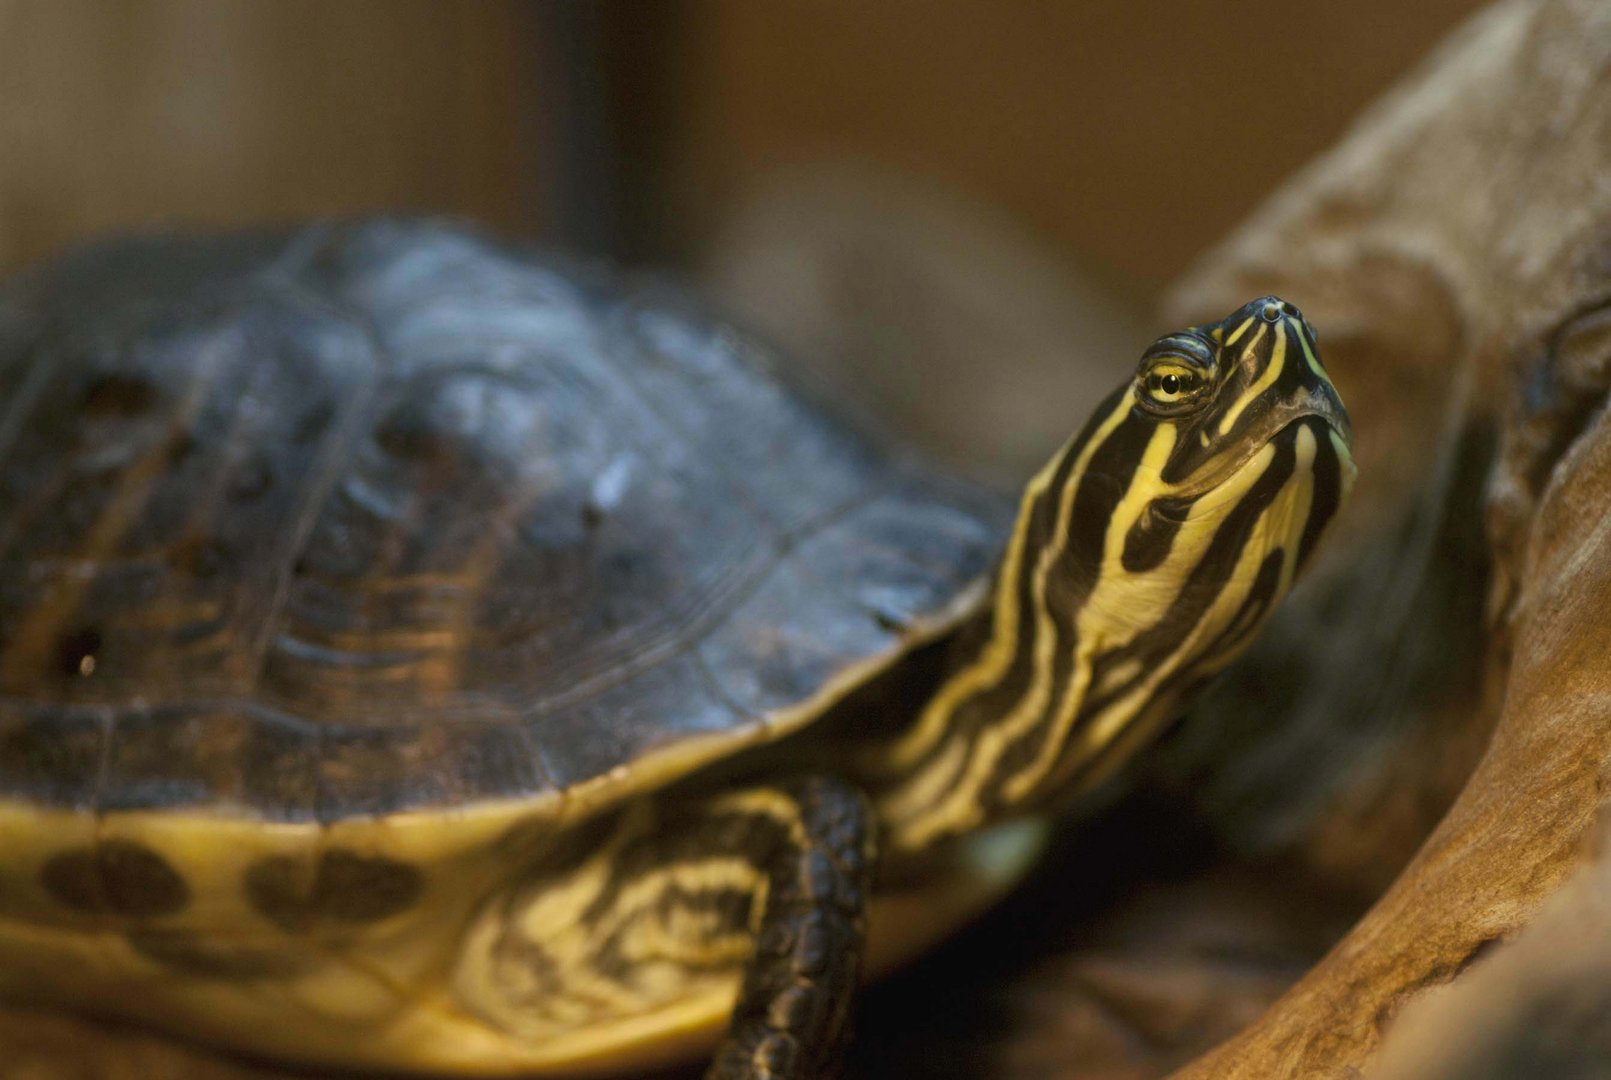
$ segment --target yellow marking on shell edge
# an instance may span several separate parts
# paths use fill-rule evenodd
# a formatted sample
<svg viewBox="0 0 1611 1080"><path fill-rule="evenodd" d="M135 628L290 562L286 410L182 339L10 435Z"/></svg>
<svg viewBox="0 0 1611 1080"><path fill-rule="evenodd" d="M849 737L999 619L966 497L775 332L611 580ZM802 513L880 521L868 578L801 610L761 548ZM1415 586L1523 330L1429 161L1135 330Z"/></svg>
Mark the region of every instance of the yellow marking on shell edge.
<svg viewBox="0 0 1611 1080"><path fill-rule="evenodd" d="M432 980L446 942L491 881L507 872L505 836L533 816L530 804L495 803L454 814L413 814L339 822L325 829L314 823L272 822L249 816L228 816L217 806L191 814L180 811L114 811L102 816L101 838L135 842L158 854L185 883L190 899L182 910L155 920L137 920L111 913L75 913L54 902L39 885L40 869L51 856L91 842L88 814L10 802L0 805L0 895L0 922L40 932L117 935L128 929L154 930L169 936L272 952L312 973L278 981L288 1010L323 1017L322 1022L373 1024L413 1006L420 984ZM423 889L410 905L385 918L360 924L322 919L290 931L271 922L249 902L245 885L249 869L267 859L290 859L290 889L311 889L319 853L335 846L356 856L377 855L418 868ZM118 960L114 982L128 977L127 969L159 972L162 979L183 981L183 975L136 952L133 960ZM354 978L365 984L362 994L351 989Z"/></svg>
<svg viewBox="0 0 1611 1080"><path fill-rule="evenodd" d="M977 660L949 679L929 702L910 732L889 748L883 759L890 774L906 774L949 734L951 716L958 704L967 696L999 680L1006 671L1017 648L1016 633L1019 602L1014 589L1026 552L1032 505L1046 492L1059 465L1074 442L1072 438L1031 480L1022 497L1016 523L997 581L991 640ZM1122 421L1133 406L1133 392L1126 393L1094 432L1075 462L1067 488L1076 486L1095 450ZM902 816L895 808L906 804L894 795L890 804L895 817Z"/></svg>
<svg viewBox="0 0 1611 1080"><path fill-rule="evenodd" d="M312 825L284 825L256 820L146 813L109 815L113 835L147 844L178 870L196 893L196 902L178 915L147 922L63 913L37 886L37 871L46 859L90 835L88 814L8 803L0 807L0 848L8 857L0 871L7 908L0 912L0 985L33 1001L44 999L169 1027L181 1016L188 1035L284 1060L495 1073L524 1071L528 1062L565 1062L586 1043L525 1047L471 1016L445 994L438 962L416 970L411 982L399 982L392 961L398 953L440 960L417 943L422 936L456 944L466 905L479 902L487 891L449 864L430 876L462 900L445 913L429 900L381 925L350 931L339 940L319 941L278 930L245 904L240 878L248 864L265 855L308 850ZM154 960L131 946L122 931L146 927L171 934L197 933L209 944L249 943L288 959L302 953L311 969L282 977L241 979L198 977ZM372 832L372 846L418 850L444 843L475 850L495 875L508 873L494 842L508 824L502 813L453 822L372 822L347 829L342 846L353 849L359 832ZM645 1041L672 1048L685 1016L703 1017L731 1006L728 993L702 1003L695 994L646 1027ZM614 1055L635 1038L633 1024L625 1022L598 1051ZM31 886L38 893L19 911L18 900Z"/></svg>
<svg viewBox="0 0 1611 1080"><path fill-rule="evenodd" d="M710 989L687 986L687 993L661 1009L535 1043L488 1026L452 1002L445 979L417 989L404 1001L362 971L338 962L306 978L232 980L186 976L135 951L119 933L19 919L0 914L0 988L14 996L114 1015L172 1030L181 1026L186 1037L271 1059L308 1065L462 1076L570 1076L634 1075L708 1050L728 1022L737 980ZM994 903L1024 876L1045 843L1045 823L1024 820L971 836L913 892L877 897L872 908L868 971L881 973L905 962ZM0 803L0 846L20 836L53 840L35 844L42 851L59 849L63 828L88 822L87 815ZM174 828L192 833L188 843L228 856L265 823L191 818ZM767 813L792 803L751 792L726 804ZM428 847L421 833L407 838L411 847Z"/></svg>
<svg viewBox="0 0 1611 1080"><path fill-rule="evenodd" d="M1221 435L1227 434L1245 409L1273 384L1280 375L1284 364L1286 349L1286 335L1277 331L1268 364L1260 376L1223 415L1217 427ZM1266 333L1270 331L1269 324L1262 324L1248 346L1250 351L1256 348Z"/></svg>
<svg viewBox="0 0 1611 1080"><path fill-rule="evenodd" d="M0 802L0 984L26 1000L45 1000L172 1029L180 1021L189 1037L279 1060L465 1075L597 1075L669 1062L710 1044L726 1019L736 987L689 991L674 1005L597 1030L532 1046L491 1029L448 996L442 942L464 928L430 903L432 883L473 900L476 889L463 887L466 873L505 873L524 862L540 838L745 747L776 739L797 728L906 653L953 629L985 602L986 582L978 581L936 614L915 624L900 645L836 673L810 699L767 715L751 729L688 739L565 790L525 798L337 821L325 830L312 823L272 825L300 838L302 829L317 832L320 845L414 861L428 871L425 907L334 943L275 931L270 943L283 953L305 955L320 966L309 975L243 980L190 977L133 949L120 933L68 918L38 885L38 869L65 847L95 842L95 818L82 812ZM181 849L195 853L175 862L207 864L207 893L257 856L286 850L261 847L266 823L241 810L211 808L150 814L143 823L122 811L107 815L111 836L143 836L169 856ZM950 898L968 894L959 881L944 904L924 903L931 939L998 896L975 881L973 907ZM216 916L228 926L195 927L213 937L260 919L242 903L237 922L221 900ZM163 923L166 929L184 929L183 916Z"/></svg>
<svg viewBox="0 0 1611 1080"><path fill-rule="evenodd" d="M1215 326L1209 334L1216 343L1223 344L1224 334L1224 330L1222 326Z"/></svg>
<svg viewBox="0 0 1611 1080"><path fill-rule="evenodd" d="M911 623L902 641L885 652L850 665L823 681L819 691L795 705L768 713L749 729L737 729L688 737L590 779L572 785L553 799L558 811L551 816L564 823L575 822L603 808L616 805L635 794L658 789L713 762L781 738L802 727L907 654L956 629L964 620L981 608L990 594L985 580L977 580L963 590L937 614Z"/></svg>
<svg viewBox="0 0 1611 1080"><path fill-rule="evenodd" d="M120 937L0 921L0 989L9 995L118 1016L170 1030L181 1024L185 1037L285 1063L458 1076L585 1076L660 1066L703 1049L713 1041L732 1006L732 992L697 993L656 1014L626 1019L606 1029L534 1044L521 1041L456 1012L444 1001L420 1002L380 1023L310 1011L278 980L233 981L189 978L159 967L132 950ZM330 1004L344 996L363 999L376 991L352 970L333 970L322 974Z"/></svg>
<svg viewBox="0 0 1611 1080"><path fill-rule="evenodd" d="M477 849L476 858L438 859L437 876L425 875L425 892L412 906L380 922L362 925L324 923L294 932L273 924L248 903L244 882L248 868L266 858L311 859L319 826L176 812L113 812L104 816L103 838L137 842L160 856L186 884L190 900L180 911L157 918L136 919L111 913L74 913L54 904L37 884L42 861L74 845L69 838L91 819L87 814L6 802L0 809L0 850L5 851L0 888L7 901L0 913L0 941L24 941L23 952L0 946L0 971L29 966L26 942L51 935L94 941L95 968L57 967L58 979L45 978L31 994L162 1023L172 1010L210 1009L212 997L251 985L250 995L269 999L286 1024L381 1026L419 1003L412 983L430 979L430 944L438 943L478 895L473 871L494 861L491 835L503 832L505 820L459 822L450 839L457 846ZM122 937L128 931L161 935L160 940L275 958L280 974L241 982L220 976L204 978L143 954ZM302 878L311 885L313 866L306 862ZM142 987L137 993L115 992L132 984ZM355 848L350 829L344 846ZM450 886L433 894L432 883ZM429 831L441 837L441 822Z"/></svg>

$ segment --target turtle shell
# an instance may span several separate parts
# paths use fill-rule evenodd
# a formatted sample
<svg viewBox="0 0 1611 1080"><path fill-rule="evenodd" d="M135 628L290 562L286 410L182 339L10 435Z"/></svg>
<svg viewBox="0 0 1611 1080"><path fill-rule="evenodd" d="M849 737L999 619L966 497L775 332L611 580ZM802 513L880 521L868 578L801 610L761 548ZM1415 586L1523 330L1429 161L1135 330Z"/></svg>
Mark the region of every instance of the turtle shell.
<svg viewBox="0 0 1611 1080"><path fill-rule="evenodd" d="M1006 503L892 454L822 405L774 355L663 283L626 284L603 273L518 251L441 222L379 221L250 236L135 239L84 251L17 281L0 298L0 800L91 815L152 811L322 823L513 801L538 816L616 801L805 724L842 690L956 620L1006 530Z"/></svg>

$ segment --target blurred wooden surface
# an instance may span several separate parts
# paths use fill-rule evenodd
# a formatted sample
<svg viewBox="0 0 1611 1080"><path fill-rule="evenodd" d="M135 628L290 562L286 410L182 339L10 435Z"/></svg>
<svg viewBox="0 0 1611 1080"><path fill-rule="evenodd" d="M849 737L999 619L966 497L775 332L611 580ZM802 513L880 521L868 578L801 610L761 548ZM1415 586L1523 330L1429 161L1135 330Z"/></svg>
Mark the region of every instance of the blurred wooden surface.
<svg viewBox="0 0 1611 1080"><path fill-rule="evenodd" d="M222 223L405 207L463 214L521 233L540 233L589 197L612 201L622 250L681 260L701 252L732 210L800 166L853 161L922 177L939 188L995 206L1054 246L1148 293L1163 284L1289 171L1336 136L1350 116L1478 3L1470 0L1270 8L1245 0L1207 6L1165 0L980 4L964 0L753 4L736 0L554 2L395 0L0 0L0 268L28 261L87 233L181 222ZM610 115L584 117L584 133L553 119L555 107L594 110L605 101Z"/></svg>
<svg viewBox="0 0 1611 1080"><path fill-rule="evenodd" d="M726 208L742 202L789 168L847 159L902 170L1004 209L1043 237L1148 291L1161 287L1294 168L1331 142L1355 113L1423 55L1443 33L1481 5L1477 0L1280 5L1244 0L1202 5L1170 0L1019 0L1001 5L955 0L817 0L811 3L690 0L681 43L673 55L665 132L667 229L685 245L697 246Z"/></svg>
<svg viewBox="0 0 1611 1080"><path fill-rule="evenodd" d="M430 0L247 0L0 0L0 269L39 258L65 243L108 230L200 223L215 224L407 207L470 215L505 229L531 231L538 208L534 140L525 130L536 109L533 34L528 6L511 0L443 4Z"/></svg>
<svg viewBox="0 0 1611 1080"><path fill-rule="evenodd" d="M1504 0L1469 23L1340 142L1275 196L1175 290L1172 308L1180 318L1269 290L1296 297L1322 330L1326 362L1354 416L1359 485L1308 585L1325 588L1335 569L1338 600L1369 598L1374 580L1397 583L1363 620L1341 603L1304 628L1288 603L1230 680L1248 680L1262 648L1292 642L1313 667L1290 696L1271 667L1264 699L1280 706L1209 755L1236 768L1243 807L1259 809L1256 792L1316 792L1285 804L1284 844L1333 887L1372 892L1415 834L1431 834L1346 937L1254 1024L1179 1075L1181 1080L1364 1076L1415 1003L1460 998L1463 1030L1436 1023L1420 1035L1447 1067L1399 1065L1393 1077L1600 1077L1611 1075L1601 1036L1611 995L1604 954L1592 949L1605 915L1589 906L1540 938L1529 928L1572 877L1602 888L1589 862L1611 772L1611 620L1611 424L1605 406L1611 394L1611 191L1600 181L1611 165L1611 8L1601 0ZM1456 496L1469 453L1483 448L1473 502ZM1526 1037L1497 1039L1493 1009L1505 1011ZM1520 977L1542 966L1564 976L1553 984ZM1212 774L1190 788L1205 807ZM1392 647L1356 649L1364 634ZM1278 804L1266 800L1258 817L1269 823ZM1541 953L1513 953L1530 936Z"/></svg>

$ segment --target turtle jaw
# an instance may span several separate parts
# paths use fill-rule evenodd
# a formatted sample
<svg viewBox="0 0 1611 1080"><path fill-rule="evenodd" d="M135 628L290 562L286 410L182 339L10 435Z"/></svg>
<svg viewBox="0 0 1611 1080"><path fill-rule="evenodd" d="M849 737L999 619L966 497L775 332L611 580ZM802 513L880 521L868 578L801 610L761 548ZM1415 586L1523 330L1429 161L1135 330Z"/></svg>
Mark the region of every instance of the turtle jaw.
<svg viewBox="0 0 1611 1080"><path fill-rule="evenodd" d="M1189 470L1190 478L1172 489L1172 494L1181 499L1195 499L1219 487L1241 470L1267 446L1286 435L1296 425L1311 417L1321 420L1336 437L1334 441L1350 477L1353 472L1351 423L1336 393L1327 382L1323 392L1305 391L1289 400L1275 403L1257 418L1256 427L1213 456ZM1181 453L1190 452L1193 448L1188 440ZM1171 461L1171 471L1178 467Z"/></svg>

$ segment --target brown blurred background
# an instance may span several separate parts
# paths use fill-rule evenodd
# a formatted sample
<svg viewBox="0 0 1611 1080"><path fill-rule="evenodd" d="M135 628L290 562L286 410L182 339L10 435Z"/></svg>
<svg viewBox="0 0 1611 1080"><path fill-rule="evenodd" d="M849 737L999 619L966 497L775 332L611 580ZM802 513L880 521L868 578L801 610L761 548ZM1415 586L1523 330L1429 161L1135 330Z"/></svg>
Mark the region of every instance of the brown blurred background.
<svg viewBox="0 0 1611 1080"><path fill-rule="evenodd" d="M1157 291L1296 166L1331 142L1358 110L1476 5L1473 0L1271 6L1246 0L1204 5L1177 0L765 0L553 0L0 0L0 271L108 230L252 222L382 210L426 211L471 217L504 232L700 277L724 305L798 354L839 370L880 415L968 466L1009 479L1037 460L1152 331L1140 314Z"/></svg>
<svg viewBox="0 0 1611 1080"><path fill-rule="evenodd" d="M1009 0L665 0L657 3L380 0L3 0L0 4L0 266L11 267L101 230L409 208L469 215L503 230L604 249L619 259L697 260L738 211L792 173L826 164L872 166L990 208L1121 288L1144 297L1161 286L1293 168L1334 139L1347 120L1476 4L1469 0L1272 6L1247 0L1204 5L1175 0Z"/></svg>
<svg viewBox="0 0 1611 1080"><path fill-rule="evenodd" d="M1028 229L1142 291L1157 289L1295 166L1332 141L1350 117L1476 4L1469 0L1271 6L1247 0L1205 5L1173 0L1008 0L664 0L656 3L387 0L3 0L0 16L0 264L10 267L102 230L184 222L220 223L403 207L470 215L508 231L607 244L614 255L683 259L699 251L736 208L787 169L850 160L904 171L1006 211Z"/></svg>
<svg viewBox="0 0 1611 1080"><path fill-rule="evenodd" d="M1476 0L1271 6L1246 0L1204 5L1178 0L600 0L0 0L0 272L108 230L253 222L386 210L429 211L473 218L499 231L693 276L738 318L842 377L882 420L976 473L1014 481L1060 439L1157 328L1143 316L1156 292L1471 10Z"/></svg>

